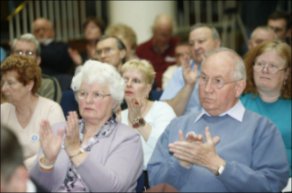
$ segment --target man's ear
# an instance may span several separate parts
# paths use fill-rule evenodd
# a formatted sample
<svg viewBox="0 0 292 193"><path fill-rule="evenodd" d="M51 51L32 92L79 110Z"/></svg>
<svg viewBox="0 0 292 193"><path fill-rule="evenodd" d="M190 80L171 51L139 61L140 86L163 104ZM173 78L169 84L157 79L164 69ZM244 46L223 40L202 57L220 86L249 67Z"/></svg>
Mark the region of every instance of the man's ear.
<svg viewBox="0 0 292 193"><path fill-rule="evenodd" d="M246 80L241 80L237 81L235 90L236 94L236 98L237 96L239 98L245 89L246 85Z"/></svg>
<svg viewBox="0 0 292 193"><path fill-rule="evenodd" d="M218 38L218 40L216 40L216 48L219 48L221 46L221 42Z"/></svg>

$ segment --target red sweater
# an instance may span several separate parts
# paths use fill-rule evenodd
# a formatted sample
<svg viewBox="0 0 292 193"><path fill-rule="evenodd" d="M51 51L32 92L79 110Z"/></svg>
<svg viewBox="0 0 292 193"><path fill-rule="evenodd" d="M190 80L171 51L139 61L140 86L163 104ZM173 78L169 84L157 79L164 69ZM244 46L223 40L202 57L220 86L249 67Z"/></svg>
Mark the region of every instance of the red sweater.
<svg viewBox="0 0 292 193"><path fill-rule="evenodd" d="M172 37L169 42L169 47L161 54L157 53L154 49L153 43L153 39L148 40L148 41L141 44L137 47L136 52L137 56L141 59L145 59L149 61L153 66L156 72L155 83L156 81L157 87L163 88L162 87L162 76L165 70L171 65L175 64L175 48L177 44L179 41L179 39L175 37Z"/></svg>

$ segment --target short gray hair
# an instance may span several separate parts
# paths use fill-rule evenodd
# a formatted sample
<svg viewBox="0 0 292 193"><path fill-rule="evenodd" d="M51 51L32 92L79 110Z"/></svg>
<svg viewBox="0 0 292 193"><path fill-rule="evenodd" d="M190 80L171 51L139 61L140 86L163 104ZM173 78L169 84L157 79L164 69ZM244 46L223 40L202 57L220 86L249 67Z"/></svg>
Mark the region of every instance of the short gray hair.
<svg viewBox="0 0 292 193"><path fill-rule="evenodd" d="M203 28L204 27L210 29L212 33L212 37L214 40L218 40L221 41L221 40L218 30L213 26L208 24L202 23L198 23L194 25L193 25L190 30L190 32L191 32L199 28Z"/></svg>
<svg viewBox="0 0 292 193"><path fill-rule="evenodd" d="M250 38L251 40L253 38L258 30L262 30L266 32L271 34L273 37L273 39L276 39L277 37L276 33L269 27L267 26L259 26L255 28L252 32Z"/></svg>
<svg viewBox="0 0 292 193"><path fill-rule="evenodd" d="M110 93L113 99L120 103L123 101L125 84L123 79L119 73L112 65L93 60L87 60L82 67L80 72L75 75L72 80L71 87L73 90L75 92L79 90L82 82L93 83L97 83L106 86L108 86Z"/></svg>
<svg viewBox="0 0 292 193"><path fill-rule="evenodd" d="M217 48L211 51L206 53L206 58L207 58L215 54L222 52L227 52L231 59L232 58L234 61L234 66L233 79L236 80L246 80L246 70L245 65L243 60L234 50L224 47L219 47L221 48Z"/></svg>
<svg viewBox="0 0 292 193"><path fill-rule="evenodd" d="M30 33L27 33L20 36L20 37L13 40L12 44L12 48L13 52L15 50L15 46L18 40L19 41L24 41L29 42L34 44L36 49L36 53L39 57L41 53L40 43L39 42L34 35Z"/></svg>

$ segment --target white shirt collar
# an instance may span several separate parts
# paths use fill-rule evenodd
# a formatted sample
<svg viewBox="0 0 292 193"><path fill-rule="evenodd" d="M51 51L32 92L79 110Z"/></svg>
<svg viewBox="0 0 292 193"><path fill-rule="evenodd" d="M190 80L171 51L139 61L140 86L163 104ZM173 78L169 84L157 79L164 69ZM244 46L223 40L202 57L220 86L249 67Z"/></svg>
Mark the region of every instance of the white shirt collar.
<svg viewBox="0 0 292 193"><path fill-rule="evenodd" d="M238 100L238 101L232 108L225 112L219 115L220 117L226 115L228 115L233 118L239 121L240 122L242 122L245 110L245 109L240 100ZM197 122L205 113L207 116L211 116L203 107L200 113L199 113L194 122Z"/></svg>
<svg viewBox="0 0 292 193"><path fill-rule="evenodd" d="M28 180L27 183L27 188L26 192L31 192L32 193L36 192L36 188L32 181L30 180Z"/></svg>

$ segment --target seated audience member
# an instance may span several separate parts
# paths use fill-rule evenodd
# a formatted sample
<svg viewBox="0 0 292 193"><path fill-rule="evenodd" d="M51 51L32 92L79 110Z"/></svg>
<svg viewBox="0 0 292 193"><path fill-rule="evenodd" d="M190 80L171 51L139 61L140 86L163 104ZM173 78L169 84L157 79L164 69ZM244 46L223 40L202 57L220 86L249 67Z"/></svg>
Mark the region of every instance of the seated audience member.
<svg viewBox="0 0 292 193"><path fill-rule="evenodd" d="M162 89L164 90L166 88L174 73L181 65L183 63L187 63L190 61L191 55L191 48L187 42L183 42L185 43L179 43L175 48L175 52L176 64L174 65L169 66L163 74L162 81Z"/></svg>
<svg viewBox="0 0 292 193"><path fill-rule="evenodd" d="M255 28L252 33L250 39L248 43L248 49L250 50L263 43L267 41L277 40L277 36L273 30L267 26L260 26L256 28Z"/></svg>
<svg viewBox="0 0 292 193"><path fill-rule="evenodd" d="M291 47L286 43L278 41L270 41L272 42L267 42L260 46L248 52L245 58L245 63L247 67L247 86L244 94L241 98L243 105L248 109L256 112L270 119L279 129L285 144L287 154L290 165L290 178L292 169L291 158L291 134L291 104Z"/></svg>
<svg viewBox="0 0 292 193"><path fill-rule="evenodd" d="M84 37L82 46L81 46L83 50L79 53L78 50L73 49L69 49L69 53L74 62L78 67L82 65L86 60L91 59L96 59L96 45L101 36L103 35L104 31L104 26L103 22L95 17L88 17L83 24L83 33Z"/></svg>
<svg viewBox="0 0 292 193"><path fill-rule="evenodd" d="M246 77L245 66L239 55L232 50L225 48L219 48L208 53L201 67L201 74L199 80L199 95L202 106L202 110L190 113L184 116L174 119L166 129L159 139L148 165L149 180L151 186L161 183L167 183L175 187L180 192L280 192L287 182L289 175L289 166L282 137L278 129L270 120L244 108L239 98L245 88L246 82Z"/></svg>
<svg viewBox="0 0 292 193"><path fill-rule="evenodd" d="M153 66L155 70L156 74L155 82L156 82L158 88L162 88L162 75L165 70L171 65L175 64L175 60L174 53L175 47L179 41L179 39L173 36L174 22L172 18L168 15L164 14L159 14L155 19L152 29L152 35L151 39L139 45L136 50L137 55L139 58L148 60Z"/></svg>
<svg viewBox="0 0 292 193"><path fill-rule="evenodd" d="M65 118L59 104L51 100L38 95L37 90L39 89L41 78L41 70L36 60L30 57L15 55L13 54L5 59L1 66L1 91L6 98L7 102L1 104L1 123L6 125L16 133L23 148L25 161L25 164L29 170L36 160L37 153L40 149L39 136L39 131L41 120L46 119L53 125L60 123L65 122Z"/></svg>
<svg viewBox="0 0 292 193"><path fill-rule="evenodd" d="M106 35L101 37L96 46L96 54L97 60L101 61L99 62L107 63L113 66L120 72L120 70L123 64L126 60L126 48L124 44L119 38L112 36L106 36ZM64 93L61 100L62 109L63 109L65 115L67 115L68 111L68 110L72 110L77 107L77 103L76 101L72 90L67 90L69 91L62 92ZM79 67L81 68L77 68L75 74L77 74L83 67L83 65ZM125 103L123 103L122 108L123 110L125 107ZM74 110L77 111L77 109Z"/></svg>
<svg viewBox="0 0 292 193"><path fill-rule="evenodd" d="M41 52L39 43L35 37L31 34L27 33L22 35L18 38L13 41L12 44L11 48L12 54L28 56L36 60L37 64L40 65L41 59L40 54ZM62 93L61 88L57 79L51 76L42 73L41 82L41 84L38 90L38 94L46 98L52 99L53 100L59 103L61 100Z"/></svg>
<svg viewBox="0 0 292 193"><path fill-rule="evenodd" d="M136 53L137 41L137 37L135 31L129 26L125 24L115 24L110 26L106 29L105 34L109 36L113 36L117 37L121 40L122 40L126 47L127 52L126 57L127 62L128 60L137 58Z"/></svg>
<svg viewBox="0 0 292 193"><path fill-rule="evenodd" d="M70 85L75 69L75 65L69 53L69 48L67 44L63 42L55 40L55 33L54 29L53 24L50 20L43 18L37 18L32 25L32 31L33 33L40 43L41 47L41 62L40 66L43 72L44 73L53 76L57 78L60 84L62 91L70 89Z"/></svg>
<svg viewBox="0 0 292 193"><path fill-rule="evenodd" d="M1 187L1 192L48 192L38 186L29 179L29 173L26 167L24 166L23 161L24 160L22 148L15 134L10 129L5 126L1 125Z"/></svg>
<svg viewBox="0 0 292 193"><path fill-rule="evenodd" d="M127 53L125 44L118 38L113 36L108 36L106 35L101 37L96 46L97 60L101 62L107 63L114 66L119 72L121 68L124 62L125 64L126 60L126 53Z"/></svg>
<svg viewBox="0 0 292 193"><path fill-rule="evenodd" d="M200 74L201 63L205 57L205 53L216 48L220 47L221 42L219 34L217 30L212 26L205 24L199 23L192 26L189 35L189 43L191 47L191 60L188 62L181 65L174 73L171 80L166 88L163 92L160 100L164 100L168 102L172 107L178 116L202 108L199 101L198 90L198 78Z"/></svg>
<svg viewBox="0 0 292 193"><path fill-rule="evenodd" d="M75 67L71 58L68 51L69 48L67 44L63 42L59 42L55 40L55 33L53 23L49 20L45 18L37 18L32 25L32 31L35 36L40 43L41 47L41 67L44 73L49 75L66 74L71 74Z"/></svg>
<svg viewBox="0 0 292 193"><path fill-rule="evenodd" d="M82 119L79 120L76 112L70 112L67 118L67 125L64 132L63 128L54 132L46 120L41 123L40 138L42 148L42 152L39 157L39 162L34 167L31 172L32 177L41 185L53 192L133 192L136 186L138 177L141 175L143 167L143 157L141 141L137 132L125 125L118 122L113 111L123 100L124 92L124 81L118 72L111 65L98 62L99 61L88 60L83 66L80 72L74 76L71 86L75 92L79 107L79 109Z"/></svg>
<svg viewBox="0 0 292 193"><path fill-rule="evenodd" d="M172 119L176 117L176 116L173 110L166 102L158 101L152 101L148 100L148 96L150 92L155 76L155 72L152 65L145 60L140 60L134 59L125 63L122 68L122 75L125 81L126 86L125 89L125 100L127 104L128 108L121 112L121 122L131 126L133 128L139 132L142 143L143 150L144 156L144 177L147 177L147 173L146 168L149 160L155 147L156 143L158 139ZM148 188L147 180L145 184Z"/></svg>
<svg viewBox="0 0 292 193"><path fill-rule="evenodd" d="M276 34L279 39L283 41L286 41L286 38L288 34L289 28L289 22L290 24L289 14L283 11L275 11L269 16L267 20L267 24Z"/></svg>

